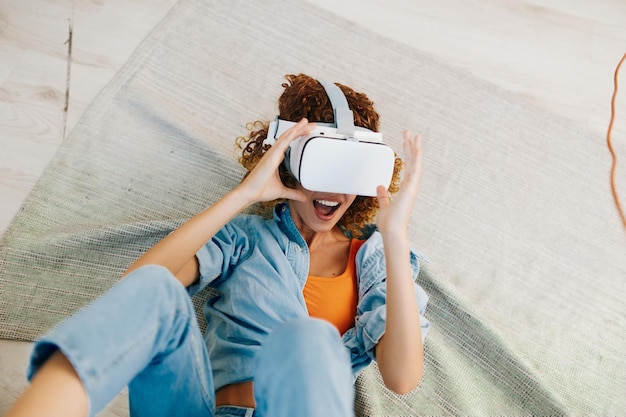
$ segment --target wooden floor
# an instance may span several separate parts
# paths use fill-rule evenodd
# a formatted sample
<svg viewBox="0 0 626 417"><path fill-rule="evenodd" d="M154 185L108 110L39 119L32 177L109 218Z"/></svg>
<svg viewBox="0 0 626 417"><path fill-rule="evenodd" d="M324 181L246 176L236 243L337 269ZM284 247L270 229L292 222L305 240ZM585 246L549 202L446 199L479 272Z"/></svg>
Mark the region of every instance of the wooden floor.
<svg viewBox="0 0 626 417"><path fill-rule="evenodd" d="M429 2L409 0L314 0L309 1L394 39L420 49L527 98L544 109L584 121L594 129L605 132L609 120L614 68L626 50L626 1L622 0L442 0ZM0 234L4 231L59 146L91 101L113 76L148 33L177 1L173 0L0 0ZM624 90L618 102L618 119L614 136L617 146L626 146L626 65L622 71Z"/></svg>

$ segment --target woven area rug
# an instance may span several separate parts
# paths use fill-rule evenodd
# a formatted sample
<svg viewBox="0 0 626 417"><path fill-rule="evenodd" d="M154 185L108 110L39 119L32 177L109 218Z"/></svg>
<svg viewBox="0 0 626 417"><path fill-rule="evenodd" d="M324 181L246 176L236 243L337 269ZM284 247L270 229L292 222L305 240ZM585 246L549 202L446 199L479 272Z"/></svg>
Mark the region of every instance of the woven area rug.
<svg viewBox="0 0 626 417"><path fill-rule="evenodd" d="M626 416L626 239L612 204L608 183L609 160L602 134L588 131L582 124L546 113L513 95L406 46L380 36L306 3L271 0L255 1L181 0L154 30L94 102L63 145L0 243L0 338L31 341L114 284L123 270L142 252L191 215L217 200L240 180L242 171L235 161L233 139L246 132L245 122L273 118L284 74L301 72L366 91L378 107L386 140L398 151L403 128L421 132L425 138L425 165L422 192L409 229L416 248L430 257L430 266L420 275L420 282L432 297L427 312L433 326L426 343L427 364L423 383L415 392L400 397L384 389L374 365L358 381L357 415L403 415L525 416L529 415Z"/></svg>

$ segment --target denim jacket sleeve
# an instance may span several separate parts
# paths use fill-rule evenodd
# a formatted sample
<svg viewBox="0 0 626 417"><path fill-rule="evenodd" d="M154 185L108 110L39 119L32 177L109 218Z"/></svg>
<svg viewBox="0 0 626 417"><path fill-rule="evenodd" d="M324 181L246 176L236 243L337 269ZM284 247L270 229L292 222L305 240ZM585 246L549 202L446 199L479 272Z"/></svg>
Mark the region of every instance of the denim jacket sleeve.
<svg viewBox="0 0 626 417"><path fill-rule="evenodd" d="M353 372L355 376L373 360L375 360L375 349L378 342L384 333L386 316L385 302L386 298L386 271L382 237L379 232L375 232L362 246L356 256L357 273L359 285L359 301L357 307L355 326L343 335L343 341L350 351L353 367ZM416 282L414 288L417 297L420 316L422 340L424 340L431 324L424 316L428 297L426 293ZM414 282L419 274L420 262L424 261L423 256L411 251L410 261Z"/></svg>
<svg viewBox="0 0 626 417"><path fill-rule="evenodd" d="M232 267L238 264L241 260L245 258L250 248L250 243L248 234L244 232L245 224L249 220L247 216L240 216L227 224L217 232L215 236L204 245L196 254L199 264L199 279L187 288L191 297L222 276L228 276Z"/></svg>

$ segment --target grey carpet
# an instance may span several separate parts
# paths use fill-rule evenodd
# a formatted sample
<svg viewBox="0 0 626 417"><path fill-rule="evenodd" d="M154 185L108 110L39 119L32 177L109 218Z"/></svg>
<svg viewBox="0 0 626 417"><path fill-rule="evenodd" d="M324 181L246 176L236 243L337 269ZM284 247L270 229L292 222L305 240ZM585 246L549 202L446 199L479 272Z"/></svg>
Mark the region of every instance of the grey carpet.
<svg viewBox="0 0 626 417"><path fill-rule="evenodd" d="M302 72L367 92L379 109L386 141L399 151L402 129L420 131L425 137L425 165L422 191L409 229L416 247L430 258L430 266L419 279L432 298L427 313L434 326L426 342L426 373L420 389L406 396L397 396L383 389L374 366L359 380L357 410L360 415L567 415L626 416L626 240L613 206L608 185L609 159L602 134L588 131L582 124L547 113L517 97L420 52L380 36L306 3L271 0L256 1L181 0L92 104L47 169L0 243L0 338L30 341L111 286L134 258L178 224L217 199L240 180L242 172L233 155L233 138L245 133L245 122L273 118L283 74Z"/></svg>

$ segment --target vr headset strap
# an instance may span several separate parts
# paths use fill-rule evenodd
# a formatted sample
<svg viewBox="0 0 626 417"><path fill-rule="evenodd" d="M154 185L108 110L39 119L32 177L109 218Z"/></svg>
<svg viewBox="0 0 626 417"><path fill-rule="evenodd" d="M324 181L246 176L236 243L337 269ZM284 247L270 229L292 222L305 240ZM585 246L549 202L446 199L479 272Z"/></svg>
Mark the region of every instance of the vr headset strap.
<svg viewBox="0 0 626 417"><path fill-rule="evenodd" d="M337 133L353 138L355 133L354 118L353 113L350 109L346 98L341 89L333 83L318 80L319 82L324 88L331 102L334 112L335 123L337 128Z"/></svg>
<svg viewBox="0 0 626 417"><path fill-rule="evenodd" d="M379 134L375 134L367 129L354 126L354 116L352 110L350 110L347 100L341 89L333 83L317 80L323 87L331 102L334 112L335 124L317 123L318 126L326 126L336 128L336 133L343 135L350 139L359 140L356 136L356 131L365 131L377 136L366 139L372 142L382 142L382 138ZM269 124L268 135L263 144L273 145L277 137L290 127L296 124L294 122L286 121L278 118L278 115L275 120Z"/></svg>

